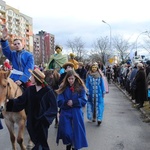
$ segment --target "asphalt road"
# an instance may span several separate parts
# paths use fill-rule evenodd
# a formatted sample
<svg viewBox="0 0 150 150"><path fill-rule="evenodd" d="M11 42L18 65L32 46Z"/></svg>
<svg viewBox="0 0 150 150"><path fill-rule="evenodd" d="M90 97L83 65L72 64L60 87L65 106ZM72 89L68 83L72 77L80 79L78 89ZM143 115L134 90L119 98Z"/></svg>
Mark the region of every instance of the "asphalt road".
<svg viewBox="0 0 150 150"><path fill-rule="evenodd" d="M109 94L105 94L105 105L104 118L102 123L99 128L96 123L90 122L86 119L86 109L84 110L85 114L85 123L89 147L81 150L150 150L150 123L144 123L143 120L143 116L140 111L135 108L132 107L132 103L127 98L115 85L111 84L109 88L110 90ZM58 129L54 128L54 124L52 124L49 130L49 139L48 139L51 150L65 150L65 146L60 142L59 146L56 143L56 136L57 130ZM0 150L11 150L11 145L8 132L4 123L3 121L4 129L0 131ZM28 135L26 131L25 133L25 143L27 144L28 139Z"/></svg>

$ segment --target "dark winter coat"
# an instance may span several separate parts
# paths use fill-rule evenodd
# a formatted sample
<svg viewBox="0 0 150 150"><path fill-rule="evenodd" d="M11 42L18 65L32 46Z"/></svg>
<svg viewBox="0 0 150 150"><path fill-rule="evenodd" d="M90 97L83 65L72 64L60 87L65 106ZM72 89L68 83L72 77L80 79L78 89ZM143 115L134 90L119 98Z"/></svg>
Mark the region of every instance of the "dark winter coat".
<svg viewBox="0 0 150 150"><path fill-rule="evenodd" d="M139 102L142 106L144 102L145 101L147 100L147 87L146 80L146 76L145 72L143 68L142 68L138 70L136 76L135 75L136 89L136 98L137 102Z"/></svg>
<svg viewBox="0 0 150 150"><path fill-rule="evenodd" d="M26 108L27 112L27 128L32 141L35 145L37 144L41 144L43 143L47 145L48 148L47 140L48 132L49 125L52 124L53 121L57 114L57 103L56 98L53 91L48 87L45 87L41 89L37 92L35 86L31 86L26 89L26 90L23 94L23 95L15 99L10 99L8 103L7 104L7 111L11 111L16 112L20 111Z"/></svg>
<svg viewBox="0 0 150 150"><path fill-rule="evenodd" d="M76 71L76 72L85 83L86 78L86 74L87 72L85 68L83 66L81 70L79 67Z"/></svg>

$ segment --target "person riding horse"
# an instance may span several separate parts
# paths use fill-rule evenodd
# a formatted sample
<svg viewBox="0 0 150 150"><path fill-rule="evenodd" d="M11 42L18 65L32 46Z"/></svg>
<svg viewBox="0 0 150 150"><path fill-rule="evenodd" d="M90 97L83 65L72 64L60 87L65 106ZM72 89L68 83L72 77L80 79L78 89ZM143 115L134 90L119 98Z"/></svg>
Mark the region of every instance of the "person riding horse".
<svg viewBox="0 0 150 150"><path fill-rule="evenodd" d="M1 41L2 51L5 56L12 64L13 70L11 72L10 78L19 85L27 86L27 84L31 75L31 73L27 70L30 69L34 69L34 59L33 54L28 51L24 49L24 46L21 39L14 39L14 46L15 50L12 51L10 48L8 41L8 31L6 27L5 27L2 32L2 36Z"/></svg>

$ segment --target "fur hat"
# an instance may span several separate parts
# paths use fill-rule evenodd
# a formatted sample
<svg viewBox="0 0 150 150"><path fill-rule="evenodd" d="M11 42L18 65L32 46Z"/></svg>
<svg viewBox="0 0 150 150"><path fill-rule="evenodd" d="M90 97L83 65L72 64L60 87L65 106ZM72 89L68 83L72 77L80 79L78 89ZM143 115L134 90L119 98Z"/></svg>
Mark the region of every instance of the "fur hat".
<svg viewBox="0 0 150 150"><path fill-rule="evenodd" d="M66 63L62 66L65 70L67 67L68 66L69 66L73 68L74 68L74 64L72 62L68 62Z"/></svg>
<svg viewBox="0 0 150 150"><path fill-rule="evenodd" d="M42 83L44 82L45 76L43 72L42 72L37 68L36 68L33 70L29 69L29 72L38 80Z"/></svg>
<svg viewBox="0 0 150 150"><path fill-rule="evenodd" d="M55 51L57 48L61 49L62 52L63 47L59 45L56 45L55 47Z"/></svg>

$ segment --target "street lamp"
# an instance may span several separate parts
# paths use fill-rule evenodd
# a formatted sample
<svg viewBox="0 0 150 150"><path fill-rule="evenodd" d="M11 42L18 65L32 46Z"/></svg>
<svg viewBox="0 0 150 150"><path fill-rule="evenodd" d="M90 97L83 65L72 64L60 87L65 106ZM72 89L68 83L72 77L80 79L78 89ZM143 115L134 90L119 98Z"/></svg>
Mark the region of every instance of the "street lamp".
<svg viewBox="0 0 150 150"><path fill-rule="evenodd" d="M137 46L138 44L137 43L138 39L140 36L141 35L149 32L147 31L143 31L145 32L142 32L137 36L136 41L136 49L135 56L137 56Z"/></svg>
<svg viewBox="0 0 150 150"><path fill-rule="evenodd" d="M102 20L102 22L108 25L110 29L110 50L112 50L111 47L111 28L110 23L109 25L106 21Z"/></svg>

